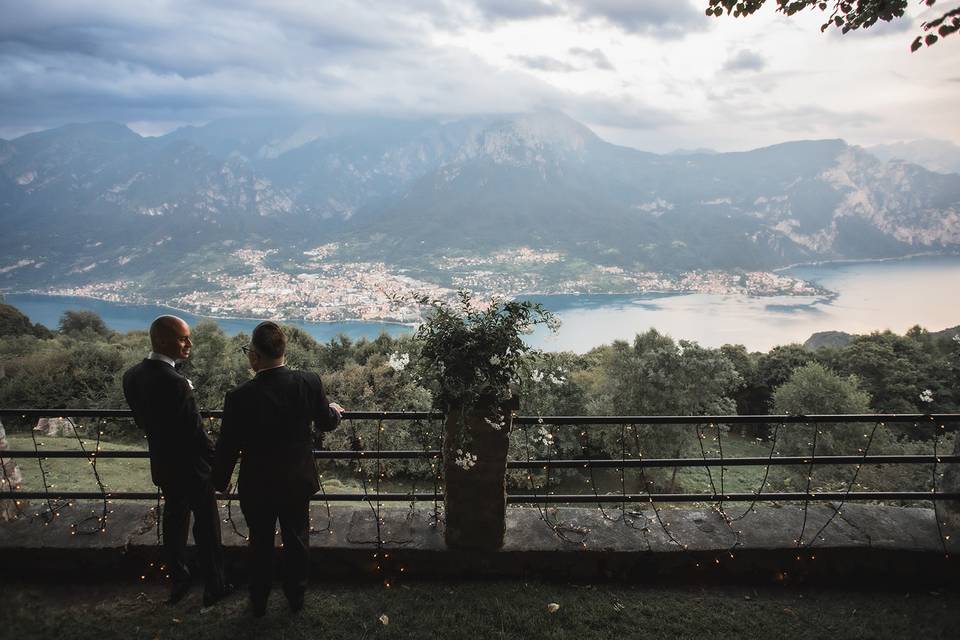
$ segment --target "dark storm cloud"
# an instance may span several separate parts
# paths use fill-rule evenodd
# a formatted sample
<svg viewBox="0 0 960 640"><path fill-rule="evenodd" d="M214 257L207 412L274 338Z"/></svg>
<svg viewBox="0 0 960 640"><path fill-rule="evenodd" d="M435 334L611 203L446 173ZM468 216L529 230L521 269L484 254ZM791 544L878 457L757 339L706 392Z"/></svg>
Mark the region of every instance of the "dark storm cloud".
<svg viewBox="0 0 960 640"><path fill-rule="evenodd" d="M724 72L736 73L762 70L766 64L765 60L759 53L746 49L742 49L730 57L724 64L722 68Z"/></svg>
<svg viewBox="0 0 960 640"><path fill-rule="evenodd" d="M452 115L525 111L546 105L591 123L645 129L669 118L663 112L635 102L602 96L581 97L550 86L529 73L499 68L463 47L435 45L436 37L503 21L533 20L563 14L574 20L594 19L614 23L629 31L666 33L690 26L687 4L664 1L477 0L472 4L451 0L402 0L380 5L341 0L312 3L293 0L171 0L164 2L135 2L128 0L44 0L36 2L0 1L0 137L72 122L103 120L141 123L154 130L152 123L200 123L227 116L352 112L385 115ZM561 57L519 56L515 59L530 69L566 72L613 68L601 50L572 48Z"/></svg>
<svg viewBox="0 0 960 640"><path fill-rule="evenodd" d="M646 35L661 39L673 39L683 37L686 33L703 31L709 28L711 19L705 15L704 8L688 0L582 0L568 3L569 10L583 19L599 18L627 32Z"/></svg>
<svg viewBox="0 0 960 640"><path fill-rule="evenodd" d="M614 70L614 67L603 51L597 48L588 49L576 47L570 49L569 52L572 55L590 62L595 68L603 70Z"/></svg>
<svg viewBox="0 0 960 640"><path fill-rule="evenodd" d="M464 56L458 68L451 56L428 46L432 26L427 16L444 8L442 3L412 0L392 5L394 12L350 2L303 4L246 0L195 0L191 2L136 3L116 0L48 0L31 4L0 0L0 125L0 131L29 130L69 121L110 119L203 121L229 114L345 108L385 109L416 102L410 98L426 84L446 82L444 77L430 78L424 60L436 65L439 74L450 73L452 85L462 84L474 73L494 74L476 59Z"/></svg>
<svg viewBox="0 0 960 640"><path fill-rule="evenodd" d="M475 0L474 5L484 18L491 21L502 20L522 20L552 16L560 14L563 10L554 4L545 0Z"/></svg>

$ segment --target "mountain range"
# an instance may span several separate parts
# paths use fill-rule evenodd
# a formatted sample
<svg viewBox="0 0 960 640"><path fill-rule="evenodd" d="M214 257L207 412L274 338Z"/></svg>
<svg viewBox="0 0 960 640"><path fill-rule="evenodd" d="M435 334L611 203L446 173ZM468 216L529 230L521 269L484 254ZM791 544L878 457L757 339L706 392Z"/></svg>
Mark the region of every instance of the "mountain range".
<svg viewBox="0 0 960 640"><path fill-rule="evenodd" d="M282 257L336 241L342 259L380 261L407 268L439 255L479 255L504 248L525 246L593 264L649 271L769 269L805 261L889 257L960 249L960 175L934 172L902 160L886 160L841 140L795 141L735 154L698 151L659 155L608 143L581 124L558 112L416 120L339 116L220 120L201 127L185 127L159 137L143 137L117 123L75 124L0 142L0 290L145 277L194 269L199 255L213 261L228 247L276 248Z"/></svg>

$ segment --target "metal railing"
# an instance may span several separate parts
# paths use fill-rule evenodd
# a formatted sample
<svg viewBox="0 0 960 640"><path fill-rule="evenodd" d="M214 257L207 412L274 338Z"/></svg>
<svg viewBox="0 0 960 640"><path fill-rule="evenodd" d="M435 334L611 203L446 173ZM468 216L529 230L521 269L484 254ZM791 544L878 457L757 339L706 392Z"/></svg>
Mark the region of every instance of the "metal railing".
<svg viewBox="0 0 960 640"><path fill-rule="evenodd" d="M931 454L876 455L864 450L862 455L820 455L778 456L771 447L770 455L762 457L703 456L690 458L670 458L622 457L508 460L506 468L520 470L587 469L639 470L658 468L763 466L769 471L770 467L804 465L931 464L935 480L937 465L960 462L960 456ZM960 424L960 414L845 414L796 416L780 415L646 416L515 416L512 423L522 430L534 425L597 427L604 426L673 425L759 425L871 423L877 425L908 424L932 429L935 444L948 424ZM820 491L764 492L761 487L753 492L672 493L656 492L601 494L555 494L535 490L507 495L508 503L570 503L720 502L795 501L959 500L960 492L938 492L935 486L925 491L853 491ZM316 459L368 461L418 459L440 461L440 449L404 450L382 450L378 447L372 450L315 450ZM0 459L37 458L43 459L82 458L89 460L149 458L148 451L121 451L7 450L0 452ZM0 499L81 499L140 500L157 498L154 492L114 492L48 491L0 491ZM133 418L130 410L55 409L0 409L0 417L35 418ZM436 412L345 412L344 421L349 424L356 421L373 420L379 423L401 421L427 422L442 421L443 414ZM380 493L375 494L377 502L406 502L443 500L442 492ZM331 502L369 500L371 493L326 493L314 495L314 500ZM222 411L201 411L202 418L219 419ZM237 498L235 494L220 494L223 499Z"/></svg>
<svg viewBox="0 0 960 640"><path fill-rule="evenodd" d="M769 467L807 465L843 465L930 464L935 478L937 465L960 462L960 455L924 454L872 454L866 449L860 455L817 455L814 449L810 455L782 456L774 454L775 442L771 446L769 455L762 457L701 456L694 458L650 458L642 457L551 459L510 460L507 465L509 469L543 470L566 469L611 469L622 472L627 469L676 468L690 467L709 468L764 466L769 473ZM711 415L689 416L517 416L513 422L522 428L535 425L595 427L599 426L680 425L794 425L870 423L880 426L891 424L908 424L933 431L934 448L947 424L960 424L960 414L825 414L821 415ZM812 491L809 486L805 492L763 492L762 488L750 493L719 492L709 493L672 493L656 492L605 494L557 494L534 491L527 495L510 495L507 500L514 503L601 503L686 502L829 501L926 500L960 499L960 492L941 492L934 487L924 491L853 491L852 482L846 491Z"/></svg>
<svg viewBox="0 0 960 640"><path fill-rule="evenodd" d="M0 499L109 500L153 500L157 498L157 492L115 491L45 491L0 491ZM107 451L98 449L94 451L46 450L0 450L0 459L85 459L93 463L100 459L149 459L149 451ZM367 461L410 459L440 460L441 450L425 448L421 450L314 450L314 458L324 460L354 460L360 463ZM61 409L0 409L0 417L14 417L23 419L42 418L82 418L105 419L110 418L133 419L131 410ZM319 493L313 496L313 501L338 502L366 501L373 495L378 502L410 502L443 500L443 494L436 491L426 492L390 493L365 491L361 493L350 492L338 493ZM343 420L347 425L360 421L376 421L380 423L391 421L431 422L441 420L444 414L436 412L355 412L343 413ZM222 416L222 410L204 410L199 412L202 418L219 420ZM219 499L235 499L239 496L234 493L218 493Z"/></svg>

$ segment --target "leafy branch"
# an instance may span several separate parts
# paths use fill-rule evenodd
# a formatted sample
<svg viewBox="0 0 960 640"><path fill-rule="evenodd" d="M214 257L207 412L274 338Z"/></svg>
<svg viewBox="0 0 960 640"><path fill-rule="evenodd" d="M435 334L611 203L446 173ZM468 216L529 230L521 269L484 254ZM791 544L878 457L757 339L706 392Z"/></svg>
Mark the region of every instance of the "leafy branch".
<svg viewBox="0 0 960 640"><path fill-rule="evenodd" d="M817 9L823 12L831 10L828 20L821 27L821 32L833 26L845 34L853 30L870 28L881 20L887 22L904 17L908 4L907 0L835 0L828 2L821 0L775 0L778 12L791 16L805 9ZM926 35L917 35L910 46L911 52L915 52L923 46L931 46L940 40L960 30L960 7L946 11L936 19L924 22L921 26ZM755 14L768 0L709 0L705 15L719 17L725 13L738 18ZM934 6L937 0L919 0L920 4L930 7Z"/></svg>

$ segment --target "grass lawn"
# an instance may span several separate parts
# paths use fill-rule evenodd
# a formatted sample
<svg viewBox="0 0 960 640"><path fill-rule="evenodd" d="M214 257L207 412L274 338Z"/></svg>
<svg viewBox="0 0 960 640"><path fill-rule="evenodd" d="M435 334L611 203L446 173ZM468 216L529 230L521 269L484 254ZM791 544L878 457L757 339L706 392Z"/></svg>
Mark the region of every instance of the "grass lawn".
<svg viewBox="0 0 960 640"><path fill-rule="evenodd" d="M925 638L955 638L960 618L960 594L955 592L830 590L780 586L757 588L741 586L670 587L605 584L580 585L531 581L406 582L388 590L375 583L314 581L308 591L305 610L291 617L279 588L273 592L266 617L257 621L248 614L246 593L237 593L211 609L201 609L199 587L177 606L165 606L166 587L155 583L42 583L4 580L0 587L0 627L5 638L175 638L179 640L225 638L470 638L539 638L588 640L618 638ZM556 613L548 613L547 603L560 604Z"/></svg>
<svg viewBox="0 0 960 640"><path fill-rule="evenodd" d="M151 492L157 490L150 478L149 459L118 459L102 458L97 463L97 470L106 488L112 491ZM45 459L43 465L48 484L52 489L67 491L99 491L90 463L85 458L75 459ZM43 485L38 462L34 458L21 459L17 461L24 479L20 490L27 491L43 491ZM75 437L51 437L37 435L38 450L57 450L80 451L80 445ZM8 447L13 450L34 450L34 444L30 434L7 434ZM146 449L146 442L142 445L101 442L101 451L137 451ZM91 453L96 447L96 441L84 438L83 443L86 450Z"/></svg>
<svg viewBox="0 0 960 640"><path fill-rule="evenodd" d="M123 459L101 458L97 464L97 471L107 490L114 491L153 492L157 489L151 481L149 459ZM73 491L99 491L91 466L86 459L58 459L48 458L42 462L48 485L52 490ZM325 490L329 493L363 493L363 483L357 476L354 464L340 464L335 468L328 462L322 462L320 466ZM24 491L43 491L43 484L39 464L35 458L21 458L17 461L23 477L20 489ZM433 485L426 475L415 483L411 481L383 480L380 484L381 492L407 492L415 489L420 493L433 491ZM75 437L61 437L37 436L37 442L41 455L44 450L57 450L80 451L80 445ZM7 439L10 450L34 451L34 442L28 434L7 434ZM147 445L101 442L101 451L144 451ZM96 449L96 440L82 439L83 446L89 453ZM372 462L363 462L366 473L372 475L374 467ZM374 483L371 477L367 487L370 493L374 493ZM363 503L338 503L344 505Z"/></svg>

